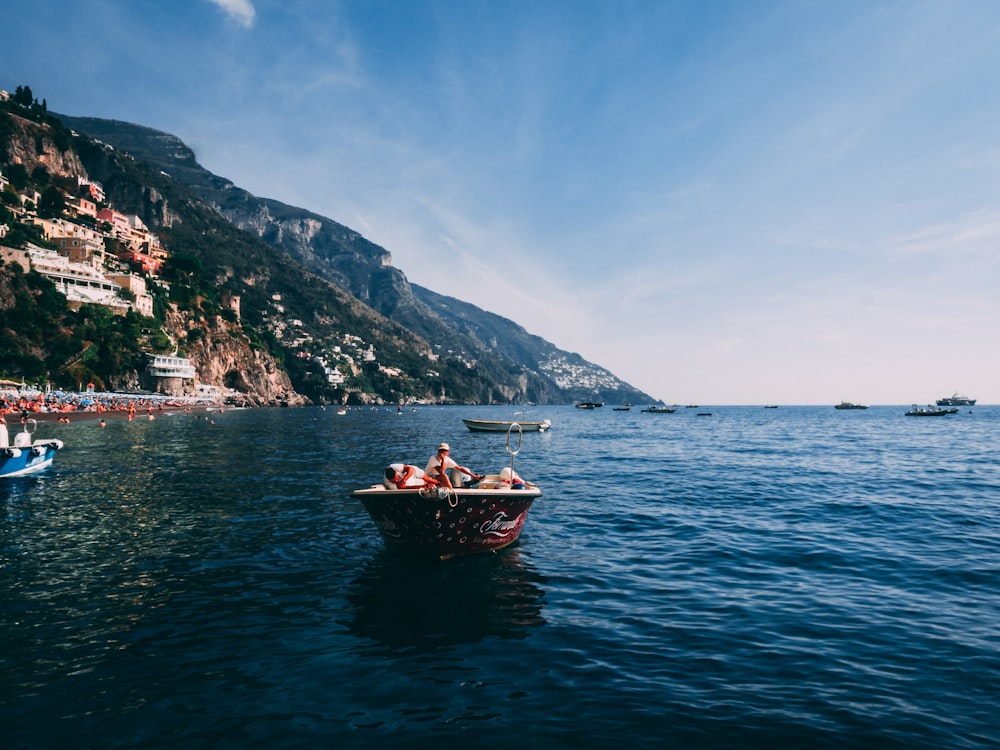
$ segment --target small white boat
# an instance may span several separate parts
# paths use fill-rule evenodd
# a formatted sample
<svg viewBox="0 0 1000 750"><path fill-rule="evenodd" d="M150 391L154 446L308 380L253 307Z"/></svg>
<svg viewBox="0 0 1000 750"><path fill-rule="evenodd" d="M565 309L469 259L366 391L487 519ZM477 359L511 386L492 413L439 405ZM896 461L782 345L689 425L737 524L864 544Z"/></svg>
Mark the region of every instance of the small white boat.
<svg viewBox="0 0 1000 750"><path fill-rule="evenodd" d="M546 419L539 421L500 421L469 419L462 419L463 422L470 431L485 432L507 432L512 425L518 425L523 432L529 432L536 431L540 432L548 430L551 426L551 421Z"/></svg>
<svg viewBox="0 0 1000 750"><path fill-rule="evenodd" d="M22 431L14 436L13 444L10 443L6 423L0 420L0 478L19 476L37 472L51 465L56 451L62 449L63 443L59 439L37 440L32 438L38 423L33 419L26 419Z"/></svg>

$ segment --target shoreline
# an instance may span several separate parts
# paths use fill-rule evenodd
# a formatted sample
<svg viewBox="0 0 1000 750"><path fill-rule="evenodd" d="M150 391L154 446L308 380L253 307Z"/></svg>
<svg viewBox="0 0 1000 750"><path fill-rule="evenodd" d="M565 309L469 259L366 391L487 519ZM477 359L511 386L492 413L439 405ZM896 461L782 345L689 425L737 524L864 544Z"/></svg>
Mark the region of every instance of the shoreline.
<svg viewBox="0 0 1000 750"><path fill-rule="evenodd" d="M95 411L89 410L58 412L60 411L36 412L28 412L24 414L17 412L4 415L9 429L20 426L22 415L27 419L32 419L41 424L70 424L78 422L88 422L128 420L129 414L128 410L114 409L116 410ZM195 406L173 406L154 409L153 414L154 418L162 414L190 413L195 416L199 416L204 413L213 413L224 410L224 407L202 404ZM132 421L149 421L149 414L148 409L141 410L137 409Z"/></svg>

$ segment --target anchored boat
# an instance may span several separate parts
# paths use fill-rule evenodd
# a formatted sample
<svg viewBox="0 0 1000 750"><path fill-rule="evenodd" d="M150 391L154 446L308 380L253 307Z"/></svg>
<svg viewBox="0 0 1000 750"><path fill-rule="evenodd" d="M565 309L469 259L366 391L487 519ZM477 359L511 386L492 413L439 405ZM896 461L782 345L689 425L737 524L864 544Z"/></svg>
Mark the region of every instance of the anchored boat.
<svg viewBox="0 0 1000 750"><path fill-rule="evenodd" d="M14 436L13 445L9 441L9 436L5 420L0 417L0 478L24 475L40 471L52 464L55 453L63 447L62 441L57 439L39 440L32 438L38 423L35 419L27 419L21 431Z"/></svg>
<svg viewBox="0 0 1000 750"><path fill-rule="evenodd" d="M961 395L956 392L952 396L941 398L936 401L936 405L941 406L947 406L951 407L958 406L972 406L976 404L976 399Z"/></svg>
<svg viewBox="0 0 1000 750"><path fill-rule="evenodd" d="M905 413L906 416L944 416L954 414L959 411L959 407L939 408L935 408L934 406L920 407L913 405L910 410Z"/></svg>
<svg viewBox="0 0 1000 750"><path fill-rule="evenodd" d="M548 430L551 426L551 421L546 419L539 421L499 421L468 419L463 418L462 421L470 431L485 432L507 432L513 425L517 425L525 432L540 432Z"/></svg>

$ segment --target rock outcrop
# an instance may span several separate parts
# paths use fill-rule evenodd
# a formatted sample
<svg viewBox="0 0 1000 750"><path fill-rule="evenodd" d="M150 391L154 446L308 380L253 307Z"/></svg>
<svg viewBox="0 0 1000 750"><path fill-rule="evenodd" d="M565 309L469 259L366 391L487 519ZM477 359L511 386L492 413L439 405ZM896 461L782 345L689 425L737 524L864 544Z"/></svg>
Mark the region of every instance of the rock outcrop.
<svg viewBox="0 0 1000 750"><path fill-rule="evenodd" d="M45 168L50 175L61 175L71 177L86 177L87 173L77 153L71 148L60 149L55 140L53 130L50 126L34 122L10 113L10 126L13 131L6 145L8 162L22 164L30 175L39 166Z"/></svg>
<svg viewBox="0 0 1000 750"><path fill-rule="evenodd" d="M189 314L175 309L168 312L166 326L178 339L187 338L186 356L190 359L198 374L197 383L240 392L236 399L249 406L282 405L303 405L309 403L307 399L295 392L287 373L281 368L270 353L258 347L252 346L238 323L232 323L220 316L213 316L203 321L194 321ZM194 395L190 392L170 395Z"/></svg>

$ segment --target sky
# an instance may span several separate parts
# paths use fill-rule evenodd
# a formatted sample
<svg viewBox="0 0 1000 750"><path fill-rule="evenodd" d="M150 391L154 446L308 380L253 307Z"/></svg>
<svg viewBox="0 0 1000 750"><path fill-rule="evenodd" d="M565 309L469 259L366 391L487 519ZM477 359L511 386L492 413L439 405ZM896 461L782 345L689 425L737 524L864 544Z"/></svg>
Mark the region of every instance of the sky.
<svg viewBox="0 0 1000 750"><path fill-rule="evenodd" d="M387 249L410 281L498 313L669 403L730 404L926 403L955 391L1000 404L1000 3L990 0L172 0L3 0L0 89L26 85L55 112L128 121L174 134L190 146L203 166L253 193L326 215Z"/></svg>

